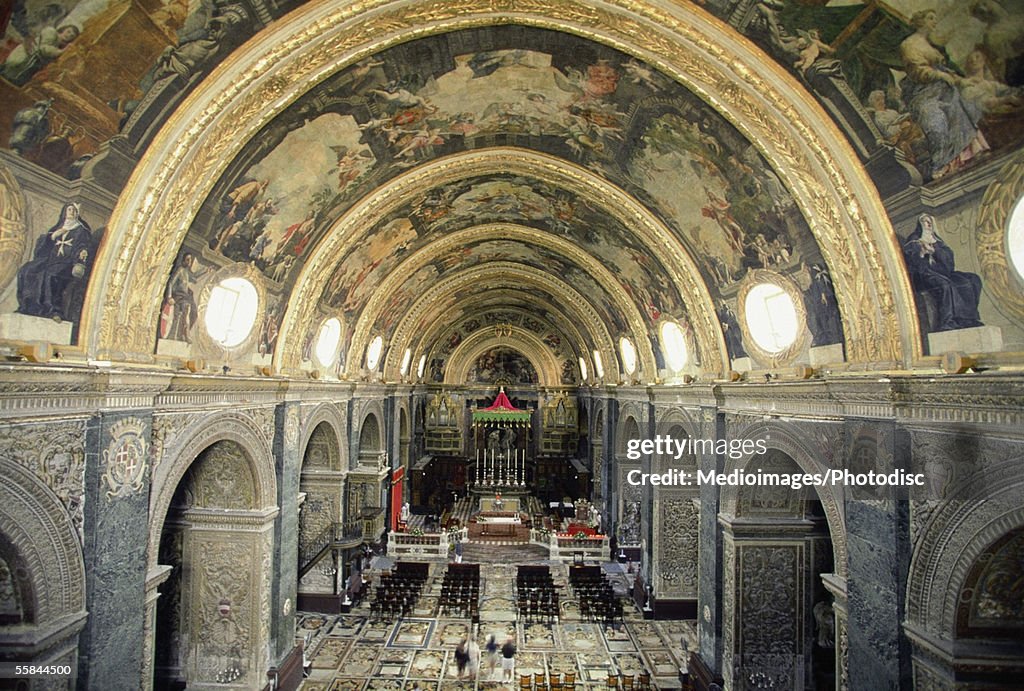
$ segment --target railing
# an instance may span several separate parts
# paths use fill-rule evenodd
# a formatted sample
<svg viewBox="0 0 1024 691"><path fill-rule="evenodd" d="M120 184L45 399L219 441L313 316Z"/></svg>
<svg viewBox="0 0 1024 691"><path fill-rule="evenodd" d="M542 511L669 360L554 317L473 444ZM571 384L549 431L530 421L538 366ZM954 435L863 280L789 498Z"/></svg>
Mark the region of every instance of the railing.
<svg viewBox="0 0 1024 691"><path fill-rule="evenodd" d="M362 542L364 534L364 519L355 519L343 522L334 522L326 525L316 537L300 548L299 561L299 577L307 572L332 548L344 548L353 547Z"/></svg>
<svg viewBox="0 0 1024 691"><path fill-rule="evenodd" d="M450 544L454 544L448 533L430 533L418 534L394 532L389 532L387 552L389 556L411 555L447 558Z"/></svg>
<svg viewBox="0 0 1024 691"><path fill-rule="evenodd" d="M605 561L610 558L608 536L594 536L580 537L561 535L554 535L551 539L550 548L551 558L571 562L577 553L582 553L584 559Z"/></svg>

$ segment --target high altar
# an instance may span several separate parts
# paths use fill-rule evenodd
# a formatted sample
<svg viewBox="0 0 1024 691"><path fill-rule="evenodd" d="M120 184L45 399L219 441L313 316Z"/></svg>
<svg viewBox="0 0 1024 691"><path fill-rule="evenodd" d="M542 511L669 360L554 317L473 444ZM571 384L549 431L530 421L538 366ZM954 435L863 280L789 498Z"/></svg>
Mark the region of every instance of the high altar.
<svg viewBox="0 0 1024 691"><path fill-rule="evenodd" d="M514 407L502 388L491 406L473 411L472 418L475 446L475 467L471 475L471 492L479 498L479 511L517 513L521 508L521 496L527 493L527 472L531 411L518 409Z"/></svg>

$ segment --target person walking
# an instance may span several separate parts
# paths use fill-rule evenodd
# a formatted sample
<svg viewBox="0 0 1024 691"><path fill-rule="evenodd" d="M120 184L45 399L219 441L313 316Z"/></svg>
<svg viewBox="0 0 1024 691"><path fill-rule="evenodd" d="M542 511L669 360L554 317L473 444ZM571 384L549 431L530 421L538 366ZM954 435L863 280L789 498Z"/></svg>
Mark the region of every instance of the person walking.
<svg viewBox="0 0 1024 691"><path fill-rule="evenodd" d="M509 636L501 648L503 677L503 681L514 681L515 659L515 655L517 651L513 638Z"/></svg>
<svg viewBox="0 0 1024 691"><path fill-rule="evenodd" d="M474 681L478 678L481 662L481 649L475 639L470 638L467 646L468 660L468 676L469 680Z"/></svg>
<svg viewBox="0 0 1024 691"><path fill-rule="evenodd" d="M498 664L499 652L499 647L496 641L496 635L490 634L486 641L485 646L487 673L489 677L493 680L495 670Z"/></svg>
<svg viewBox="0 0 1024 691"><path fill-rule="evenodd" d="M469 654L466 640L460 640L455 650L455 659L457 667L457 676L460 681L464 678L469 660Z"/></svg>

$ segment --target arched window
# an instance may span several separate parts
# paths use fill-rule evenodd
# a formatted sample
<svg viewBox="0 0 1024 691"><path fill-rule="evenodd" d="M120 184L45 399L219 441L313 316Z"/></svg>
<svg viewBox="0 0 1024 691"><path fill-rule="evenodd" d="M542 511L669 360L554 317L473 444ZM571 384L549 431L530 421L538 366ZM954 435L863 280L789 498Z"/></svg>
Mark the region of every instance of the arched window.
<svg viewBox="0 0 1024 691"><path fill-rule="evenodd" d="M367 349L366 354L366 368L372 371L376 369L379 364L383 346L383 342L382 337L379 335L372 340Z"/></svg>
<svg viewBox="0 0 1024 691"><path fill-rule="evenodd" d="M637 366L637 352L635 347L628 337L623 336L620 340L619 344L620 348L620 354L622 358L623 368L626 374L632 375L636 372Z"/></svg>
<svg viewBox="0 0 1024 691"><path fill-rule="evenodd" d="M1009 262L1016 272L1019 279L1024 280L1024 197L1021 197L1016 203L1010 216L1007 235L1007 251Z"/></svg>
<svg viewBox="0 0 1024 691"><path fill-rule="evenodd" d="M333 365L336 359L341 335L341 323L337 318L331 317L322 324L319 331L314 351L317 362L324 367L329 367Z"/></svg>
<svg viewBox="0 0 1024 691"><path fill-rule="evenodd" d="M595 371L598 378L604 378L604 371L602 359L599 351L595 349L592 354L594 363Z"/></svg>
<svg viewBox="0 0 1024 691"><path fill-rule="evenodd" d="M676 321L666 321L660 326L662 347L666 363L670 370L677 372L685 367L689 360L688 346L683 331Z"/></svg>
<svg viewBox="0 0 1024 691"><path fill-rule="evenodd" d="M408 372L411 361L412 354L410 348L407 348L404 353L400 368L400 375L405 376Z"/></svg>
<svg viewBox="0 0 1024 691"><path fill-rule="evenodd" d="M794 301L787 291L780 286L773 283L761 283L752 287L745 298L744 311L749 332L757 345L768 353L780 353L796 341L801 326Z"/></svg>
<svg viewBox="0 0 1024 691"><path fill-rule="evenodd" d="M259 304L258 294L253 284L243 277L230 277L222 281L212 289L205 311L204 320L207 331L211 338L224 347L233 347L238 345L248 337L251 332L256 320Z"/></svg>
<svg viewBox="0 0 1024 691"><path fill-rule="evenodd" d="M586 382L588 378L588 371L587 364L583 356L579 356L579 364L581 375L582 381Z"/></svg>

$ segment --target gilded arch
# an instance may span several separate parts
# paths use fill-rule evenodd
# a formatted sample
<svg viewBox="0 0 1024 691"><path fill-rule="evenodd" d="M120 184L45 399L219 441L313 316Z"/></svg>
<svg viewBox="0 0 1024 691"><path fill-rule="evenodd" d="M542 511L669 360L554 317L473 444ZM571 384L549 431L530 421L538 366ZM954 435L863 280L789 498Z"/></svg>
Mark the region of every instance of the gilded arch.
<svg viewBox="0 0 1024 691"><path fill-rule="evenodd" d="M158 318L160 289L149 277L167 274L199 203L209 193L212 182L245 141L298 96L341 67L402 40L415 25L418 35L481 25L516 22L583 35L639 56L723 111L733 124L759 147L771 166L783 175L807 221L816 234L835 281L847 337L847 355L854 362L910 362L920 354L918 328L913 318L913 300L891 228L871 183L820 107L778 66L759 59L754 47L697 8L682 9L629 2L561 6L535 5L479 0L467 4L384 2L338 8L327 3L303 8L269 29L268 39L245 53L245 60L230 60L220 66L164 127L137 168L112 218L109 236L117 239L103 246L89 293L82 340L89 353L151 362L151 340ZM857 281L863 275L886 276L877 282Z"/></svg>
<svg viewBox="0 0 1024 691"><path fill-rule="evenodd" d="M197 432L188 440L172 458L164 458L154 471L150 504L150 522L148 563L151 570L158 564L160 542L165 520L173 498L179 484L192 464L204 450L219 441L232 441L242 449L254 479L253 507L264 512L276 511L277 484L272 451L264 436L264 432L252 417L238 412L211 414L196 423Z"/></svg>
<svg viewBox="0 0 1024 691"><path fill-rule="evenodd" d="M758 421L733 431L734 439L765 439L767 448L783 452L806 473L824 473L830 470L815 459L826 457L825 449L808 446L806 435L789 423L777 420L767 421ZM833 548L835 575L845 578L847 574L847 537L842 496L830 486L814 488L825 512ZM726 486L720 491L720 515L736 516L740 487ZM737 459L727 459L724 472L728 473L737 468L743 469L755 454L749 453Z"/></svg>

